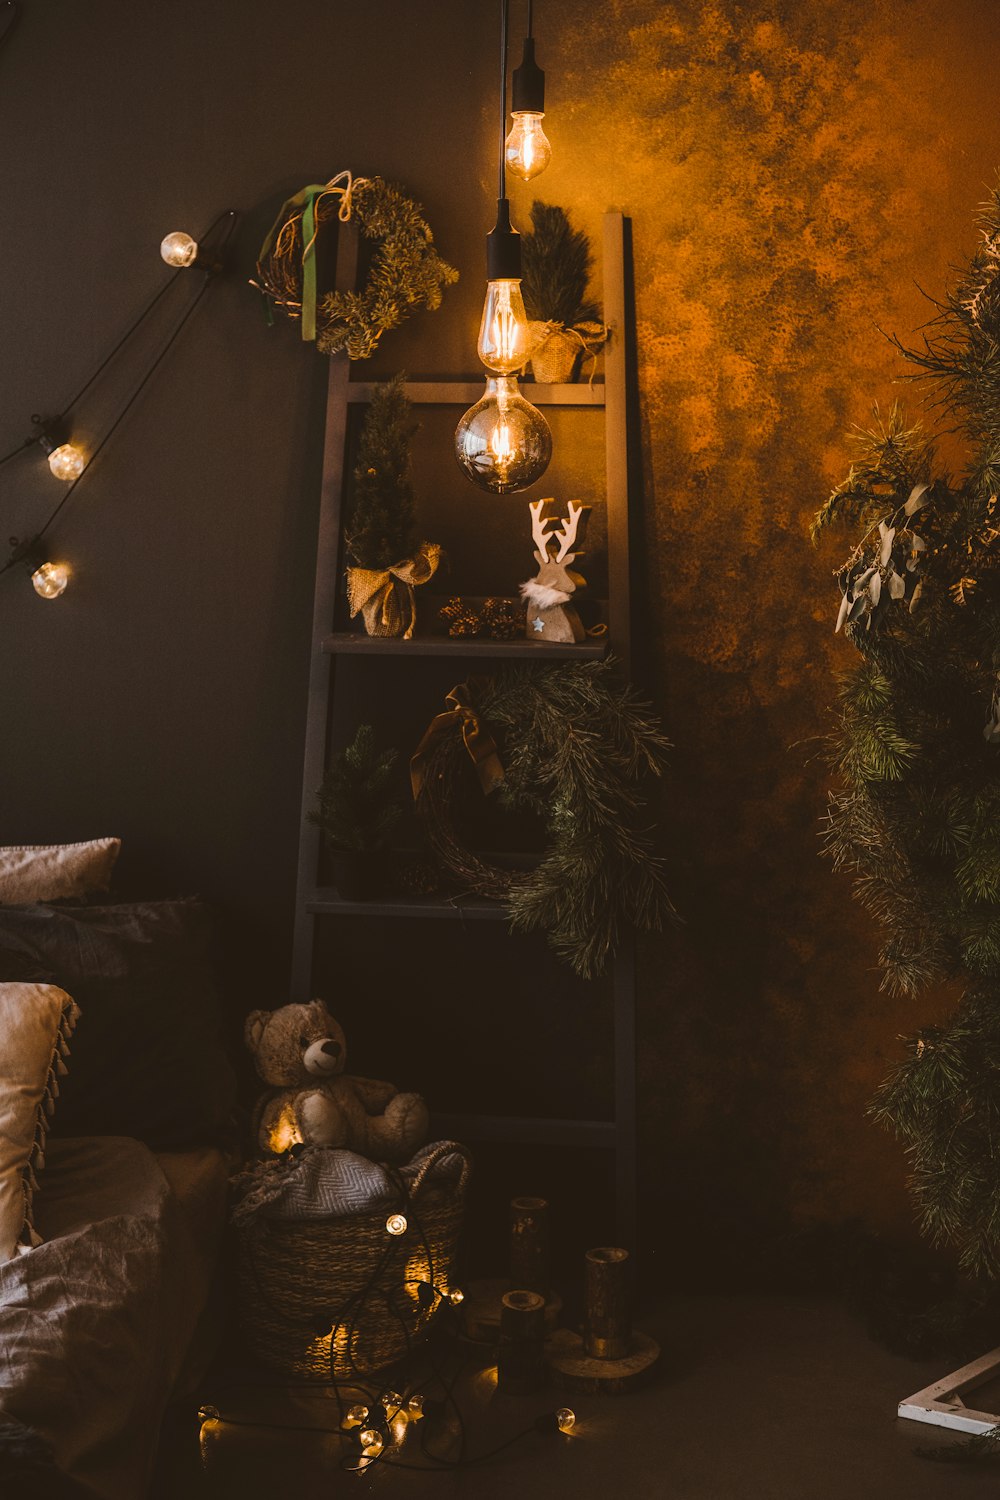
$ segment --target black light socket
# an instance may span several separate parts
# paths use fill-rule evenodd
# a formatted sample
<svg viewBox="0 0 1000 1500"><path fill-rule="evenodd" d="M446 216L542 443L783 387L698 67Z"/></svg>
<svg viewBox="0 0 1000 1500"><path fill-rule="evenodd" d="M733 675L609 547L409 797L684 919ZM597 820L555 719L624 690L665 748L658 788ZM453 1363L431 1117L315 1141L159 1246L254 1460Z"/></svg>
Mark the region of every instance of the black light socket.
<svg viewBox="0 0 1000 1500"><path fill-rule="evenodd" d="M524 38L522 62L514 71L512 77L512 113L544 113L545 74L535 61L535 44L533 36Z"/></svg>
<svg viewBox="0 0 1000 1500"><path fill-rule="evenodd" d="M519 233L511 224L508 198L499 198L497 206L497 218L495 226L486 237L487 255L487 281L510 279L520 280L522 274L521 257L521 238Z"/></svg>
<svg viewBox="0 0 1000 1500"><path fill-rule="evenodd" d="M42 450L48 455L68 442L70 438L70 434L68 426L62 418L44 419L34 415L32 420L35 425L40 428L37 441Z"/></svg>

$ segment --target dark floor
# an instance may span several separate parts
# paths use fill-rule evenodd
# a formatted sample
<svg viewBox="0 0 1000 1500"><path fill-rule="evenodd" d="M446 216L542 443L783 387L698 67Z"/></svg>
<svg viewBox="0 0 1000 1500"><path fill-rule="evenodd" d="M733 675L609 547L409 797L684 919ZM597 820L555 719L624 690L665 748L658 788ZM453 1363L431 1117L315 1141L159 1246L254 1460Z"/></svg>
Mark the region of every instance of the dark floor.
<svg viewBox="0 0 1000 1500"><path fill-rule="evenodd" d="M201 1435L194 1410L178 1414L161 1479L163 1496L199 1500L315 1500L374 1486L380 1494L416 1500L452 1495L484 1500L619 1500L877 1500L949 1500L998 1495L1000 1459L975 1467L930 1463L915 1456L916 1447L950 1440L940 1429L895 1419L897 1401L949 1372L938 1363L916 1363L890 1355L870 1340L855 1318L838 1305L789 1300L708 1298L668 1304L644 1325L660 1338L665 1352L656 1379L641 1391L619 1397L568 1396L553 1389L520 1398L499 1394L488 1374L465 1374L460 1387L470 1455L484 1452L530 1425L537 1413L570 1403L578 1417L573 1436L530 1434L488 1463L450 1472L419 1473L375 1463L363 1476L343 1471L342 1459L353 1451L337 1431L337 1403L326 1390L292 1391L250 1383L234 1373L209 1378L201 1395L222 1413ZM389 1462L420 1462L414 1429Z"/></svg>

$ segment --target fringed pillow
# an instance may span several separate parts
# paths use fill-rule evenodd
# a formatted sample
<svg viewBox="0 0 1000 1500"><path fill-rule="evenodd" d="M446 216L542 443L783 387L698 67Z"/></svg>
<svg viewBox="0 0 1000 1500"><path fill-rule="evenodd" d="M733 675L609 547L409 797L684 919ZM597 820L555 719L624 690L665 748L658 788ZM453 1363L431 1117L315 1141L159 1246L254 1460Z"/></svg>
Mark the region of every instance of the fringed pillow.
<svg viewBox="0 0 1000 1500"><path fill-rule="evenodd" d="M66 1074L70 1039L80 1011L68 993L53 985L36 983L0 983L0 1264L40 1243L32 1221L33 1194L37 1187L36 1172L44 1166L45 1137L59 1091L58 1077Z"/></svg>
<svg viewBox="0 0 1000 1500"><path fill-rule="evenodd" d="M54 845L0 846L0 903L9 904L76 899L107 892L121 847L121 839L108 837L80 843Z"/></svg>

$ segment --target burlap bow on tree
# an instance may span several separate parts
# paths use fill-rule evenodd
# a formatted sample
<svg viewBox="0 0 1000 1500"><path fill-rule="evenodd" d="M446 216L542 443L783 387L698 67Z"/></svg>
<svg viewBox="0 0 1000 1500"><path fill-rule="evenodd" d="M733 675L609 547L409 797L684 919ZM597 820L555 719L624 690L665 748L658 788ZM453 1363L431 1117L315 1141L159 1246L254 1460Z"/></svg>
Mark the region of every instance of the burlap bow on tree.
<svg viewBox="0 0 1000 1500"><path fill-rule="evenodd" d="M384 570L349 567L346 571L348 600L351 618L362 612L367 633L371 636L412 638L415 622L415 587L425 583L432 577L440 562L441 550L439 544L423 542L414 555Z"/></svg>
<svg viewBox="0 0 1000 1500"><path fill-rule="evenodd" d="M434 747L441 739L460 730L465 746L474 764L483 792L488 795L504 780L504 771L497 752L496 744L488 730L484 728L470 699L478 679L472 678L469 682L457 685L446 695L446 702L451 706L432 720L410 762L411 783L414 799L418 798L426 776L427 762Z"/></svg>

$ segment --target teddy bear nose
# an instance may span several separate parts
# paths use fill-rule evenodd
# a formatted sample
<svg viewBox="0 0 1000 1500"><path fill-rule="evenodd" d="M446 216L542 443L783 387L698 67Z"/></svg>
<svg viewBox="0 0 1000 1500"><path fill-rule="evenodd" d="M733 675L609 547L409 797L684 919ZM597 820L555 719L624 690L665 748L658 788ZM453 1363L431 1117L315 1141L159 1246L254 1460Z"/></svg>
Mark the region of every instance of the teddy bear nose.
<svg viewBox="0 0 1000 1500"><path fill-rule="evenodd" d="M340 1056L341 1050L340 1044L330 1040L325 1040L321 1045L321 1051L325 1054L335 1059Z"/></svg>

